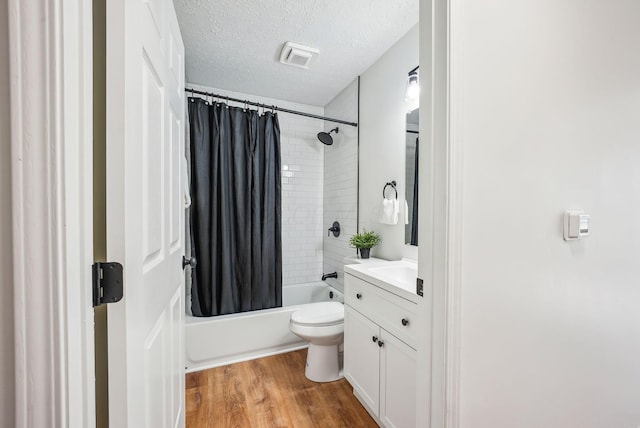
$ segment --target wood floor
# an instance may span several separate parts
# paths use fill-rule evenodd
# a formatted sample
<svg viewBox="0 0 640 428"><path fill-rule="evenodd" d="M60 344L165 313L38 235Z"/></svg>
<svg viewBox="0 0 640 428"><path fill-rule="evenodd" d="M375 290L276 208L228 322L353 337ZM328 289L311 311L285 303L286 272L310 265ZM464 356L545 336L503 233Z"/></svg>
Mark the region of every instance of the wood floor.
<svg viewBox="0 0 640 428"><path fill-rule="evenodd" d="M186 428L221 427L257 428L270 427L301 428L309 427L328 428L377 427L377 425L353 395L352 388L345 379L329 383L317 383L307 380L304 373L307 350L303 350L239 363L186 375Z"/></svg>

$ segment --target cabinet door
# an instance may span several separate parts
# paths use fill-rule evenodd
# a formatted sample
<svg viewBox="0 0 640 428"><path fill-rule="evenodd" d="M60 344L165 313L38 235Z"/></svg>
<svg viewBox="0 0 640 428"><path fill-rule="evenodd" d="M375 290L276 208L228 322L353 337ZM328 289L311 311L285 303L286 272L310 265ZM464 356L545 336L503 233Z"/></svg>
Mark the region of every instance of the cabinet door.
<svg viewBox="0 0 640 428"><path fill-rule="evenodd" d="M378 342L380 329L377 325L349 306L345 306L344 366L344 374L346 378L360 397L377 416L379 411L380 373L379 369L380 355Z"/></svg>
<svg viewBox="0 0 640 428"><path fill-rule="evenodd" d="M382 328L380 338L383 342L380 359L380 373L381 378L380 391L380 418L385 427L392 428L414 428L416 424L416 351Z"/></svg>

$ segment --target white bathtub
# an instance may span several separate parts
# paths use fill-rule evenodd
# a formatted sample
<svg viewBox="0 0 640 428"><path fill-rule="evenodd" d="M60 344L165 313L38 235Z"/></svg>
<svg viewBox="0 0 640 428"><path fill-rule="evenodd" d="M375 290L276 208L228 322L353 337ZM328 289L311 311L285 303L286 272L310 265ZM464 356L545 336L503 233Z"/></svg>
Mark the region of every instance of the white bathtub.
<svg viewBox="0 0 640 428"><path fill-rule="evenodd" d="M291 314L305 304L330 300L330 292L333 292L333 300L344 302L343 294L324 283L312 283L283 286L283 307L207 318L186 315L185 336L186 358L186 371L191 372L300 349L307 347L307 343L289 331L289 321Z"/></svg>

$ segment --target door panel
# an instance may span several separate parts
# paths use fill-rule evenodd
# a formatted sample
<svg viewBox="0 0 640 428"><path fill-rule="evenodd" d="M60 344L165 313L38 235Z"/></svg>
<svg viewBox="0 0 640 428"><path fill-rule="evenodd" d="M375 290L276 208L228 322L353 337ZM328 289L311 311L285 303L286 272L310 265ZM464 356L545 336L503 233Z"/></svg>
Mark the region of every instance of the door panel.
<svg viewBox="0 0 640 428"><path fill-rule="evenodd" d="M377 325L350 307L345 305L344 367L344 375L364 402L369 406L371 411L377 415L379 410L379 348L377 343L372 340L374 336L379 339L380 330Z"/></svg>
<svg viewBox="0 0 640 428"><path fill-rule="evenodd" d="M182 129L182 122L172 107L171 111L170 124L171 128L170 133L170 148L171 152L170 161L170 189L171 191L170 200L179 202L182 195L181 180L181 168L182 164L180 154L181 147L180 140ZM170 229L169 244L172 253L181 249L180 246L182 232L181 221L184 216L184 203L174 203L169 205L168 209L170 216Z"/></svg>
<svg viewBox="0 0 640 428"><path fill-rule="evenodd" d="M163 142L164 132L162 124L164 119L163 92L163 87L148 58L144 57L142 64L142 85L143 89L142 100L142 145L143 149L142 164L142 181L143 185L142 200L143 253L144 257L143 266L144 271L149 270L162 259L163 239L163 186L159 186L163 179L163 165L164 151Z"/></svg>
<svg viewBox="0 0 640 428"><path fill-rule="evenodd" d="M416 389L416 351L390 333L383 329L381 333L384 344L381 355L380 418L384 425L389 428L412 428L416 426L416 407L415 403Z"/></svg>
<svg viewBox="0 0 640 428"><path fill-rule="evenodd" d="M170 66L171 74L176 83L176 87L177 91L176 94L178 98L182 98L181 93L183 89L180 84L184 79L182 78L184 70L184 64L182 44L181 39L177 38L173 35L179 33L179 29L173 29L173 31L168 34L168 47Z"/></svg>
<svg viewBox="0 0 640 428"><path fill-rule="evenodd" d="M144 376L143 380L145 385L144 404L146 422L145 427L167 427L166 416L162 411L158 411L158 409L166 409L165 396L165 384L164 380L165 360L166 337L165 318L164 313L149 333L144 344Z"/></svg>
<svg viewBox="0 0 640 428"><path fill-rule="evenodd" d="M185 391L184 354L184 344L183 335L184 327L183 323L184 319L184 309L182 288L180 289L173 298L171 304L171 322L170 327L171 331L170 354L171 360L169 363L172 377L170 391L171 397L171 406L168 408L170 412L168 421L173 419L172 427L179 427L181 420L182 415L181 410L184 404Z"/></svg>
<svg viewBox="0 0 640 428"><path fill-rule="evenodd" d="M155 29L157 33L157 37L162 40L164 36L164 28L163 23L164 11L166 6L163 0L143 0L140 2L147 5L149 15L152 19L153 24Z"/></svg>
<svg viewBox="0 0 640 428"><path fill-rule="evenodd" d="M184 371L183 342L184 320L182 256L184 252L184 210L181 167L184 150L184 51L172 0L108 0L107 5L107 257L124 265L124 299L108 307L109 371L109 411L110 427L163 427L172 428L184 426Z"/></svg>

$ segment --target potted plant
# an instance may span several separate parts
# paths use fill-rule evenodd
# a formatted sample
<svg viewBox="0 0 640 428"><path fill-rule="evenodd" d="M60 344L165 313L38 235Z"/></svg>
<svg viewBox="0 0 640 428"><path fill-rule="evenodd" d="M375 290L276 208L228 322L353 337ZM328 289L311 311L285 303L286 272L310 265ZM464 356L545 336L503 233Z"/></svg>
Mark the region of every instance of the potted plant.
<svg viewBox="0 0 640 428"><path fill-rule="evenodd" d="M380 243L381 239L377 233L363 229L362 233L357 233L350 238L349 243L351 247L356 248L359 252L362 259L368 259L370 255L370 249Z"/></svg>

